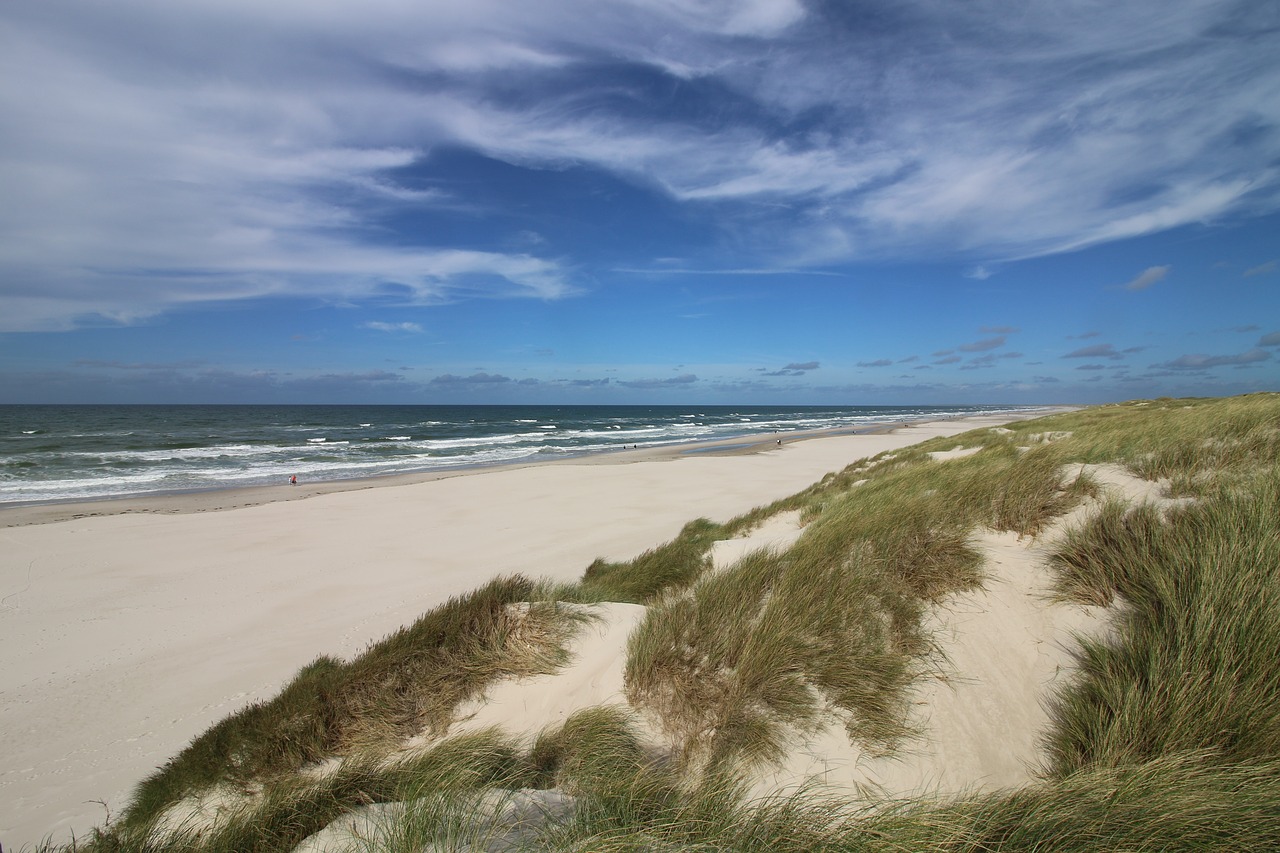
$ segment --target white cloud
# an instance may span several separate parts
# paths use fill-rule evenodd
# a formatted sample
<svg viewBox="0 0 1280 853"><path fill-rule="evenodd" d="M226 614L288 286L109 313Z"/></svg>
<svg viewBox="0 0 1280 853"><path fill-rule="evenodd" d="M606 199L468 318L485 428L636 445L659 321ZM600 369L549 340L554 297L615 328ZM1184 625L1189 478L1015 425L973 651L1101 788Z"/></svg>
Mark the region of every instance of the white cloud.
<svg viewBox="0 0 1280 853"><path fill-rule="evenodd" d="M1173 268L1169 265L1149 267L1133 279L1123 285L1124 289L1133 290L1143 290L1164 279Z"/></svg>
<svg viewBox="0 0 1280 853"><path fill-rule="evenodd" d="M396 323L392 323L380 321L369 321L362 324L362 328L391 333L419 333L423 331L421 325L417 323L408 321Z"/></svg>
<svg viewBox="0 0 1280 853"><path fill-rule="evenodd" d="M1206 0L1163 3L1008 5L909 0L884 8L804 5L796 0L554 0L538 3L371 0L366 4L197 0L168 5L136 0L81 5L73 17L41 0L10 0L0 10L0 111L7 119L0 160L6 203L0 211L0 310L6 328L68 328L90 317L124 322L194 302L295 295L358 300L399 292L418 302L477 292L557 297L570 292L568 262L446 245L392 247L378 232L388 210L459 203L442 188L398 182L392 175L440 146L464 146L515 164L542 168L584 164L665 193L731 229L762 269L921 253L1002 259L1057 252L1226 216L1280 208L1280 181L1266 137L1231 130L1280 125L1280 69L1273 41L1246 7ZM599 74L610 62L667 75L662 91L702 92L717 110L664 111L651 92L624 75Z"/></svg>

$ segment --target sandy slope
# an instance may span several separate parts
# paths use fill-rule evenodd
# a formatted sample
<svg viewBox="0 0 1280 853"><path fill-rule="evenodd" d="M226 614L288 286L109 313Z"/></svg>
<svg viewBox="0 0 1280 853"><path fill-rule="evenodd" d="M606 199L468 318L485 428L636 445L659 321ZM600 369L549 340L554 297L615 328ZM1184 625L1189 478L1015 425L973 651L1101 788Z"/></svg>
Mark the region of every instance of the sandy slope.
<svg viewBox="0 0 1280 853"><path fill-rule="evenodd" d="M784 765L760 770L752 785L753 796L762 797L816 787L870 802L928 794L946 795L1022 786L1034 780L1041 765L1041 739L1049 727L1048 700L1071 676L1079 637L1102 637L1114 628L1116 609L1055 602L1048 555L1062 534L1096 510L1103 501L1091 499L1034 538L985 530L976 532L972 541L984 558L985 581L982 589L954 594L931 609L924 623L937 648L929 672L913 687L911 723L915 733L890 755L876 755L849 741L835 716L816 735L798 736ZM502 682L463 713L466 718L449 731L453 734L495 725L530 739L543 729L563 722L572 712L604 703L628 708L622 687L628 634L643 620L644 607L615 604L598 608L599 623L581 633L571 645L573 662L553 675ZM716 542L712 563L721 570L757 549L785 550L802 534L797 513L783 513L737 539ZM1109 495L1133 503L1178 504L1182 500L1161 498L1163 484L1142 480L1110 465L1081 465ZM933 455L937 461L964 458L971 450L961 448Z"/></svg>
<svg viewBox="0 0 1280 853"><path fill-rule="evenodd" d="M908 428L889 434L814 438L752 453L632 457L490 471L442 479L358 488L272 503L233 492L171 498L163 511L103 515L0 528L0 843L12 849L50 835L60 841L85 832L108 815L124 807L130 789L208 726L252 701L268 698L300 667L320 654L349 656L449 597L503 573L575 580L598 555L622 560L672 538L686 521L702 516L721 521L793 492L861 457L1008 419L980 418ZM15 511L5 510L0 525L15 523ZM108 514L112 507L99 503L88 510Z"/></svg>

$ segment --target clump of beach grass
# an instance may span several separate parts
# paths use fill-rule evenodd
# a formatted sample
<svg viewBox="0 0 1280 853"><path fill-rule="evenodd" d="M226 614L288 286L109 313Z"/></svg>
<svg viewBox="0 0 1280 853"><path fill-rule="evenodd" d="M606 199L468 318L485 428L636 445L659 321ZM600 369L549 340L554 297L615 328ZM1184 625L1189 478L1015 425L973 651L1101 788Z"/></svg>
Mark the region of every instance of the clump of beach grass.
<svg viewBox="0 0 1280 853"><path fill-rule="evenodd" d="M487 685L500 678L555 671L566 659L565 642L585 617L583 610L543 599L538 585L521 577L498 578L469 595L455 597L377 643L350 663L323 657L305 667L274 699L251 705L214 726L139 786L121 821L125 826L145 825L183 798L225 784L252 794L258 784L299 772L301 768L336 756L386 752L401 741L423 732L441 734L452 721L454 707L481 694Z"/></svg>
<svg viewBox="0 0 1280 853"><path fill-rule="evenodd" d="M646 604L662 593L688 586L710 567L708 551L715 540L726 537L721 526L706 519L698 519L687 524L675 539L659 547L647 550L633 560L614 562L599 558L587 568L581 581L574 587L561 588L560 593L581 601L605 601Z"/></svg>
<svg viewBox="0 0 1280 853"><path fill-rule="evenodd" d="M910 677L910 655L921 639L910 632L916 613L899 613L896 621L886 612L912 606L880 575L832 567L806 572L795 571L784 557L758 551L729 571L703 578L688 595L679 595L655 605L632 637L628 651L625 686L631 703L650 712L674 743L686 765L707 768L733 760L773 762L783 758L794 730L809 730L819 723L828 703L847 711L850 732L869 741L886 744L899 734L897 701Z"/></svg>
<svg viewBox="0 0 1280 853"><path fill-rule="evenodd" d="M1280 646L1280 467L1273 461L1247 480L1233 479L1189 506L1175 508L1164 517L1150 504L1127 509L1113 504L1065 540L1055 559L1061 570L1063 594L1087 601L1122 600L1126 605L1118 639L1112 642L1085 641L1081 655L1078 683L1055 706L1056 727L1048 743L1054 772L1065 773L1084 767L1144 761L1179 752L1207 749L1221 761L1235 763L1280 758L1280 670L1272 653Z"/></svg>
<svg viewBox="0 0 1280 853"><path fill-rule="evenodd" d="M97 831L94 836L69 848L87 853L174 853L193 850L202 853L244 853L248 851L288 851L344 814L367 805L418 800L427 795L447 797L492 787L517 787L530 779L529 764L510 735L491 730L446 739L428 750L389 764L364 755L345 760L332 772L318 778L283 776L264 782L258 796L235 801L214 821L200 814L152 815L150 820L122 820Z"/></svg>
<svg viewBox="0 0 1280 853"><path fill-rule="evenodd" d="M597 794L619 783L629 783L638 774L664 766L663 757L646 746L635 730L630 714L618 707L605 706L582 710L570 716L563 724L540 733L529 750L528 759L535 774L536 787L560 789L572 794Z"/></svg>

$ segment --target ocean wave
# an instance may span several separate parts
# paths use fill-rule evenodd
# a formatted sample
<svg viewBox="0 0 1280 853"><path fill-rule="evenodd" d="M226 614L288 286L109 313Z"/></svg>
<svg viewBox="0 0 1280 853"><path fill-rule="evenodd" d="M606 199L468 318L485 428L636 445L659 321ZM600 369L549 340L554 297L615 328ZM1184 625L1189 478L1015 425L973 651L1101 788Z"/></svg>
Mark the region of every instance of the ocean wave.
<svg viewBox="0 0 1280 853"><path fill-rule="evenodd" d="M448 418L419 418L412 412L327 410L287 413L231 408L175 422L172 409L157 412L147 421L145 407L115 413L113 424L102 419L112 414L87 406L81 411L58 410L60 428L32 430L32 417L9 422L0 443L0 503L87 499L167 491L197 490L281 483L294 473L304 482L511 463L613 451L632 445L648 447L884 422L933 419L1030 407L988 407L792 410L747 408L702 410L557 408L527 411L540 417L513 417L517 412L461 407ZM132 429L113 428L128 416Z"/></svg>
<svg viewBox="0 0 1280 853"><path fill-rule="evenodd" d="M74 459L131 462L160 462L174 460L193 460L241 457L266 452L271 452L271 448L256 447L251 445L214 445L207 447L189 447L151 450L85 451L65 451L59 454Z"/></svg>

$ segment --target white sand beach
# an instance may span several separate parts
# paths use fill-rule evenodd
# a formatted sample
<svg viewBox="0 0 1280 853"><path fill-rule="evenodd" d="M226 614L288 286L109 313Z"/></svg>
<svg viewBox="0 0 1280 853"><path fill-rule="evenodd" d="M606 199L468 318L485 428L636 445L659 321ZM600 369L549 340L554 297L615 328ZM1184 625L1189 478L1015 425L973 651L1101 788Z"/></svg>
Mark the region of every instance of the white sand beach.
<svg viewBox="0 0 1280 853"><path fill-rule="evenodd" d="M923 424L872 435L830 435L717 452L621 454L442 477L364 482L329 488L212 492L163 499L0 510L0 841L9 849L83 834L124 807L132 787L215 722L249 703L268 698L301 667L321 654L348 658L419 614L498 575L520 573L534 578L577 579L594 558L626 559L668 540L695 517L721 521L797 491L858 459L931 438L1014 420L1010 415ZM770 541L786 540L786 530L769 530Z"/></svg>

